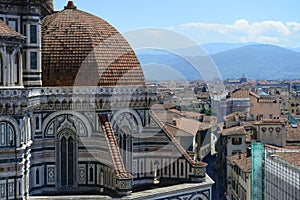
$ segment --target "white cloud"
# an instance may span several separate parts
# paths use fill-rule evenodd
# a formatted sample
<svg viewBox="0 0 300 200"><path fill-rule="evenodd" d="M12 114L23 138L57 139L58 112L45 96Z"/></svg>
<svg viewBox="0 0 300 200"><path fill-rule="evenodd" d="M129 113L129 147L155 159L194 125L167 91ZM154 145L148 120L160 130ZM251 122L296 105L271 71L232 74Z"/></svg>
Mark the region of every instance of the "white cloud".
<svg viewBox="0 0 300 200"><path fill-rule="evenodd" d="M289 28L291 31L296 32L300 31L300 24L296 22L289 22L285 24L289 27Z"/></svg>
<svg viewBox="0 0 300 200"><path fill-rule="evenodd" d="M237 41L270 43L277 43L284 42L288 41L289 37L294 38L295 35L300 35L300 24L296 22L290 22L284 23L280 21L275 21L269 20L260 22L250 23L245 19L240 19L231 24L207 23L195 23L197 22L183 24L178 27L179 31L180 30L194 29L203 34L210 34L212 35L217 34L222 36L226 38L227 37L232 39L234 37L236 42ZM294 43L291 40L290 43Z"/></svg>

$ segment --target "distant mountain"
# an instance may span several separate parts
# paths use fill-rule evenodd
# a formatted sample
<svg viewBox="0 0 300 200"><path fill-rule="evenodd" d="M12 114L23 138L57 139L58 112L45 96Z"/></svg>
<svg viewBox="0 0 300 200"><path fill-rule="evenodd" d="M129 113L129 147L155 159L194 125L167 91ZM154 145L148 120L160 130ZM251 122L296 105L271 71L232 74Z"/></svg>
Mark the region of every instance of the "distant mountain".
<svg viewBox="0 0 300 200"><path fill-rule="evenodd" d="M200 46L209 54L209 55L218 53L230 50L237 48L239 48L245 46L256 44L257 43L207 43Z"/></svg>
<svg viewBox="0 0 300 200"><path fill-rule="evenodd" d="M141 52L137 52L137 56L141 64L145 77L146 81L151 81L172 80L196 80L200 79L199 74L192 66L190 63L183 58L181 56L160 50L149 50Z"/></svg>
<svg viewBox="0 0 300 200"><path fill-rule="evenodd" d="M300 53L300 47L296 47L298 48L289 48L290 50Z"/></svg>
<svg viewBox="0 0 300 200"><path fill-rule="evenodd" d="M222 74L223 78L227 78L240 77L244 72L248 78L253 79L288 79L290 78L294 79L300 77L300 53L276 46L272 45L260 44L251 45L211 55L212 58Z"/></svg>
<svg viewBox="0 0 300 200"><path fill-rule="evenodd" d="M251 45L243 46L214 54L211 55L212 60L214 61L220 72L224 80L227 79L238 78L245 74L250 79L293 79L300 78L300 53L284 48L272 45L260 44L253 44ZM199 79L199 75L185 59L177 55L174 55L168 52L160 52L155 50L155 53L151 52L151 53L144 52L141 54L137 54L145 73L146 79L152 80L159 76L161 80L169 80L172 76L169 70L177 71L185 76L183 78L190 80ZM194 54L189 59L195 59ZM166 70L160 70L163 65ZM157 65L148 65L151 63ZM225 48L229 48L230 45Z"/></svg>

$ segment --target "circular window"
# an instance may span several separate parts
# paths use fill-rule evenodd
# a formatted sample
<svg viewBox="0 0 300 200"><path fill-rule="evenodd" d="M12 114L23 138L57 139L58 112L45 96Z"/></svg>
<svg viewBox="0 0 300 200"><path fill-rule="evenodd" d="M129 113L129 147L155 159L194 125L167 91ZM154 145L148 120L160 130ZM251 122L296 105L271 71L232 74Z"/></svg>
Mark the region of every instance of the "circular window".
<svg viewBox="0 0 300 200"><path fill-rule="evenodd" d="M262 130L262 132L266 132L266 128L264 127L260 130Z"/></svg>
<svg viewBox="0 0 300 200"><path fill-rule="evenodd" d="M278 132L282 131L281 130L281 128L277 127L276 130Z"/></svg>
<svg viewBox="0 0 300 200"><path fill-rule="evenodd" d="M270 131L272 133L274 130L273 126L272 128L271 126L269 129L269 133Z"/></svg>

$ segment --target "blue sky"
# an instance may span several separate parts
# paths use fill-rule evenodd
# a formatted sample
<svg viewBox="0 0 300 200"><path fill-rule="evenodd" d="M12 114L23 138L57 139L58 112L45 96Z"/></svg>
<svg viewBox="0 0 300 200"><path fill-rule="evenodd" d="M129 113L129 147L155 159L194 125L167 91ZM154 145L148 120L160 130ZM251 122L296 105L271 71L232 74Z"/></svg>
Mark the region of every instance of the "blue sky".
<svg viewBox="0 0 300 200"><path fill-rule="evenodd" d="M104 19L114 26L122 33L136 29L147 28L165 28L179 32L189 37L200 44L215 42L232 42L236 43L243 42L252 42L267 43L289 47L300 47L300 15L299 11L300 5L300 1L294 0L249 0L247 1L237 0L150 0L76 0L74 2L79 9L89 12ZM55 10L61 10L67 4L67 0L54 0Z"/></svg>

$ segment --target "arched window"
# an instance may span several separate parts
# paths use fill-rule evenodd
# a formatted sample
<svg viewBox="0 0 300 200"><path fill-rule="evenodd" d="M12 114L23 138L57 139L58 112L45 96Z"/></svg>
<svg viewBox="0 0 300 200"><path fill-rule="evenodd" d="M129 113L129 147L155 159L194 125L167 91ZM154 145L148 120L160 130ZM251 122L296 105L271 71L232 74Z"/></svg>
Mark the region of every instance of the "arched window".
<svg viewBox="0 0 300 200"><path fill-rule="evenodd" d="M16 144L15 139L15 132L13 127L12 127L10 123L6 122L0 122L0 148L3 147L15 147Z"/></svg>
<svg viewBox="0 0 300 200"><path fill-rule="evenodd" d="M156 172L156 176L159 177L160 177L160 163L156 160L154 163L155 168Z"/></svg>
<svg viewBox="0 0 300 200"><path fill-rule="evenodd" d="M142 160L140 163L140 174L143 175L144 171L144 165Z"/></svg>
<svg viewBox="0 0 300 200"><path fill-rule="evenodd" d="M184 164L185 163L181 162L181 176L185 175L184 174Z"/></svg>
<svg viewBox="0 0 300 200"><path fill-rule="evenodd" d="M151 159L150 166L150 174L153 175L153 161Z"/></svg>
<svg viewBox="0 0 300 200"><path fill-rule="evenodd" d="M73 109L73 101L69 101L69 109Z"/></svg>
<svg viewBox="0 0 300 200"><path fill-rule="evenodd" d="M3 85L3 80L4 66L3 67L4 63L3 65L3 59L1 54L0 56L0 84Z"/></svg>
<svg viewBox="0 0 300 200"><path fill-rule="evenodd" d="M39 130L40 128L40 120L39 116L36 116L35 120L36 130Z"/></svg>
<svg viewBox="0 0 300 200"><path fill-rule="evenodd" d="M20 57L19 53L17 53L14 58L14 62L13 75L13 80L16 85L19 84L19 80L20 66Z"/></svg>
<svg viewBox="0 0 300 200"><path fill-rule="evenodd" d="M90 166L89 173L89 181L92 182L94 181L94 169L91 167Z"/></svg>
<svg viewBox="0 0 300 200"><path fill-rule="evenodd" d="M61 157L60 161L61 159L60 165L61 163L61 184L62 186L66 186L67 184L67 167L66 160L67 156L66 147L66 138L64 137L62 137L61 142Z"/></svg>
<svg viewBox="0 0 300 200"><path fill-rule="evenodd" d="M131 129L126 126L125 126L121 128L117 127L117 131L119 136L118 140L118 144L121 156L124 164L127 171L131 171L132 161L132 140L130 136L131 132Z"/></svg>
<svg viewBox="0 0 300 200"><path fill-rule="evenodd" d="M36 169L36 177L35 175L36 179L36 185L39 185L40 183L40 174L39 169Z"/></svg>
<svg viewBox="0 0 300 200"><path fill-rule="evenodd" d="M172 165L172 169L173 167L172 172L173 176L177 175L176 174L176 162L173 162Z"/></svg>
<svg viewBox="0 0 300 200"><path fill-rule="evenodd" d="M69 137L68 142L68 150L67 148L68 152L68 184L69 186L73 186L74 184L74 175L75 177L74 170L75 159L74 157L75 153L74 155L74 141L72 137Z"/></svg>
<svg viewBox="0 0 300 200"><path fill-rule="evenodd" d="M63 100L62 103L62 109L67 110L68 108L68 102L65 100Z"/></svg>
<svg viewBox="0 0 300 200"><path fill-rule="evenodd" d="M103 169L101 169L100 172L100 185L103 185L104 183L104 176Z"/></svg>
<svg viewBox="0 0 300 200"><path fill-rule="evenodd" d="M62 134L61 135L59 142L59 149L57 152L57 156L59 157L60 165L59 164L60 171L58 171L60 176L60 186L64 189L70 189L74 187L75 185L75 179L76 175L75 173L76 165L75 167L76 161L76 146L73 134L69 132L71 131L69 130L64 130Z"/></svg>
<svg viewBox="0 0 300 200"><path fill-rule="evenodd" d="M165 162L164 173L164 175L168 175L168 166L167 162Z"/></svg>

